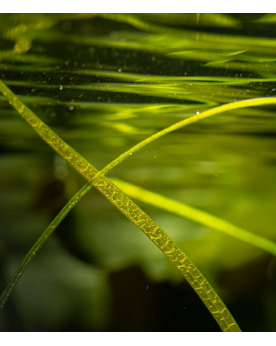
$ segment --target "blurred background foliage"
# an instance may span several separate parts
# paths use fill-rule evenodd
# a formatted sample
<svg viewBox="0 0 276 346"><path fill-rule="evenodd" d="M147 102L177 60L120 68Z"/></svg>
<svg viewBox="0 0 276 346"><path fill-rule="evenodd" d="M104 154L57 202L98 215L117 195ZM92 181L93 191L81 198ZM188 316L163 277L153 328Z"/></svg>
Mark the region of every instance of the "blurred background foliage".
<svg viewBox="0 0 276 346"><path fill-rule="evenodd" d="M276 16L271 14L12 14L0 14L0 76L28 107L99 170L119 155L148 136L180 120L217 105L257 97L276 96ZM0 331L220 331L218 326L195 293L163 255L145 236L93 188L65 219L27 269L7 305L0 312ZM275 108L267 106L228 112L178 130L151 144L119 165L109 175L213 214L251 232L276 241L275 224L276 131ZM12 274L34 242L74 193L84 184L84 180L47 146L0 95L0 289L4 289ZM276 261L271 255L227 235L171 214L150 205L138 202L145 212L165 230L201 270L220 295L244 331L276 331Z"/></svg>

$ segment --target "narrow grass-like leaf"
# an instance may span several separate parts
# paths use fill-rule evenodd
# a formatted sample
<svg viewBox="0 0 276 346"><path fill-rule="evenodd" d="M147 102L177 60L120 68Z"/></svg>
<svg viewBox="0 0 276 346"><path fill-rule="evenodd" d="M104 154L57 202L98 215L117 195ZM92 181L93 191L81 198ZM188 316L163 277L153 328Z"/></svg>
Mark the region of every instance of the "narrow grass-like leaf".
<svg viewBox="0 0 276 346"><path fill-rule="evenodd" d="M9 282L6 288L2 294L0 298L0 309L4 306L13 290L21 277L27 266L37 253L45 242L58 226L66 216L79 201L91 188L88 183L82 187L69 201L58 214L42 234L35 243L26 255L22 262L15 272L13 276Z"/></svg>
<svg viewBox="0 0 276 346"><path fill-rule="evenodd" d="M276 243L238 227L224 220L210 214L169 198L168 198L157 193L152 192L140 187L126 182L119 179L113 179L111 180L130 197L156 207L196 222L225 233L233 237L243 241L276 256Z"/></svg>
<svg viewBox="0 0 276 346"><path fill-rule="evenodd" d="M98 171L73 149L58 136L18 99L6 85L0 79L0 90L9 102L34 129L41 137L50 146L65 159L82 175L91 183L93 181L95 187L131 221L142 230L145 235L168 257L190 284L214 317L222 331L231 332L238 332L241 330L227 308L206 279L192 262L163 230L143 211L114 184L108 179L100 175Z"/></svg>
<svg viewBox="0 0 276 346"><path fill-rule="evenodd" d="M10 102L35 129L40 134L42 138L67 160L74 167L89 180L92 188L92 181L97 189L101 192L151 239L173 262L183 263L177 267L192 285L218 322L223 330L230 330L234 324L229 321L229 316L222 319L217 317L216 312L212 311L212 306L207 301L211 300L207 295L212 291L208 291L206 296L206 286L204 290L202 285L195 284L195 279L203 278L204 285L209 285L206 280L198 270L193 266L187 264L189 260L164 232L143 212L129 199L106 178L100 176L104 174L121 162L133 152L137 151L147 144L163 135L188 124L223 111L251 106L276 103L275 98L248 100L238 102L218 107L214 109L201 113L200 117L196 116L180 122L152 136L139 144L122 155L100 172L97 172L95 168L87 163L84 159L64 142L50 129L42 122L26 107L16 97L4 84L0 82L0 87L4 96L8 98ZM185 265L182 264L186 262L186 271L181 270ZM225 325L224 319L228 320L227 324ZM90 176L94 170L94 177ZM86 191L91 187L85 187ZM163 251L165 247L168 251ZM221 313L226 310L222 309ZM178 256L178 261L175 260Z"/></svg>
<svg viewBox="0 0 276 346"><path fill-rule="evenodd" d="M96 180L99 176L107 174L110 170L116 166L125 159L141 149L148 144L161 137L171 132L198 121L227 111L239 109L247 107L262 106L267 105L276 104L276 97L268 97L266 98L259 98L239 101L232 103L227 104L210 109L197 114L191 117L187 118L168 127L162 130L147 138L131 148L127 151L114 160L100 171L94 178Z"/></svg>

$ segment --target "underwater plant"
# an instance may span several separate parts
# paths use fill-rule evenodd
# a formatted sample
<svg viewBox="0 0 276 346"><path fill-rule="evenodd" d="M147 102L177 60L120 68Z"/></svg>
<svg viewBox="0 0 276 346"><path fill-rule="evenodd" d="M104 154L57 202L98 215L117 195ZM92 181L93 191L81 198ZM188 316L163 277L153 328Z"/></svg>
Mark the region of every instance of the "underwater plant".
<svg viewBox="0 0 276 346"><path fill-rule="evenodd" d="M14 275L1 297L1 306L3 307L26 268L43 244L66 216L89 190L94 187L148 237L176 267L187 280L209 310L222 330L234 332L241 330L229 311L212 287L196 266L174 241L141 209L129 198L132 197L174 213L225 233L254 246L275 256L276 252L276 244L264 237L254 234L216 217L191 207L117 179L109 179L105 177L108 172L126 159L135 157L135 153L150 143L167 134L188 125L217 114L228 111L238 111L248 107L276 105L276 97L255 97L254 92L249 90L246 94L250 99L244 99L244 94L239 101L231 102L231 83L238 85L260 81L256 78L243 79L222 77L197 77L197 83L190 84L189 77L173 78L181 85L172 85L170 80L165 77L145 76L140 76L136 74L93 70L74 70L66 73L94 76L124 81L123 83L113 82L106 82L84 85L59 85L53 86L46 83L41 84L33 81L24 81L25 87L49 90L56 87L60 90L95 91L104 90L109 92L132 93L142 96L155 96L158 92L158 97L163 97L202 103L196 105L196 111L192 112L194 114L147 137L126 151L99 171L64 141L32 111L25 105L29 102L33 102L32 98L17 97L6 85L17 87L21 85L21 81L14 81L0 82L0 90L3 95L14 108L52 149L69 163L87 182L64 207L43 233L28 253ZM110 19L122 20L140 28L145 29L145 20L129 16L116 16L108 15ZM23 71L41 72L46 73L47 67L21 66ZM155 51L172 56L173 52L167 52L160 36ZM49 36L46 31L38 33L41 39L68 39L57 35ZM214 95L214 91L219 90L225 82L228 86L228 91L222 96ZM148 38L141 37L140 43L143 47L131 47L135 49L149 49L150 44L146 42ZM161 33L163 29L155 24L146 27L150 31ZM90 107L76 102L64 103L70 107ZM204 97L199 96L200 92L207 84L210 89L209 99L207 90ZM175 53L178 58L188 54L178 47L179 51ZM118 123L118 128L128 131L133 131L133 129ZM53 102L51 100L35 98L37 103ZM190 58L198 59L198 54L190 51ZM26 36L32 42L31 32L26 31ZM29 45L20 51L21 55L27 52ZM112 43L102 40L98 44L109 45ZM11 71L18 66L5 66ZM185 106L179 106L178 112L185 110ZM249 70L253 71L257 67L248 65ZM236 25L236 23L226 21L227 25ZM219 56L213 56L214 61L219 61ZM205 58L210 62L211 57L206 54ZM24 45L22 39L16 46ZM17 52L14 56L19 57L17 47ZM74 37L70 36L70 40L74 41ZM120 38L115 46L119 46ZM170 34L166 27L165 33ZM172 44L178 44L176 39ZM59 74L66 71L59 70ZM131 81L135 84L126 84ZM237 42L241 45L245 42ZM48 24L50 27L55 24Z"/></svg>
<svg viewBox="0 0 276 346"><path fill-rule="evenodd" d="M35 116L5 85L1 80L0 83L0 90L10 103L35 130L47 144L48 144L59 154L66 160L82 175L90 182L84 186L69 202L58 216L50 225L27 255L25 260L14 275L8 287L1 297L1 307L3 307L9 295L21 276L26 267L30 261L36 254L44 242L73 207L93 185L132 222L141 229L150 240L172 261L194 289L216 320L223 331L230 331L234 332L241 331L226 307L207 281L190 259L185 255L162 229L148 217L146 213L144 212L113 183L103 176L115 166L150 142L167 133L193 122L223 111L250 106L269 104L276 104L276 98L270 98L242 101L232 104L228 104L193 117L174 125L164 130L140 143L123 154L99 172L73 149L64 142L46 125ZM263 244L267 247L272 248L275 255L275 244L264 239L245 233L245 237L243 238L244 232L237 231L240 238L247 239L256 238L256 243Z"/></svg>

